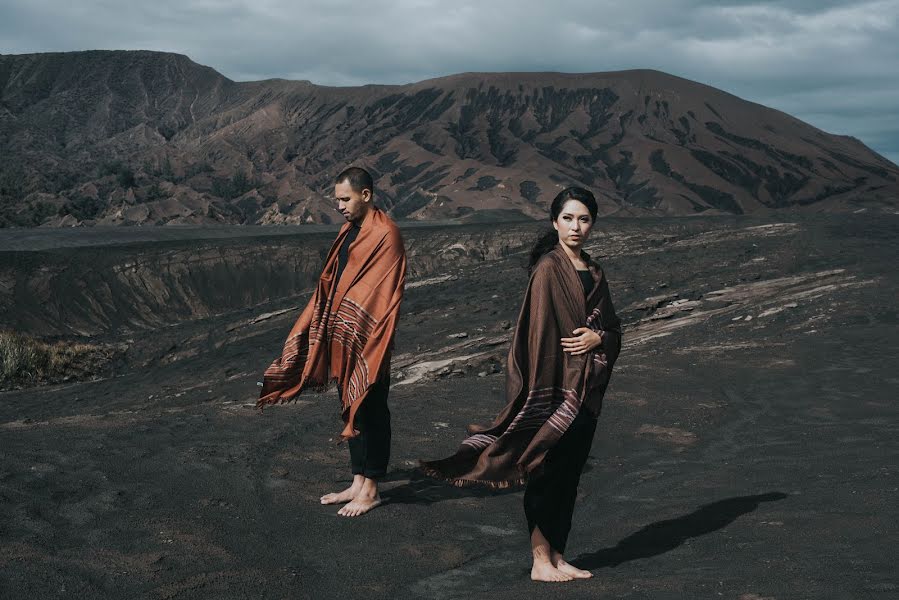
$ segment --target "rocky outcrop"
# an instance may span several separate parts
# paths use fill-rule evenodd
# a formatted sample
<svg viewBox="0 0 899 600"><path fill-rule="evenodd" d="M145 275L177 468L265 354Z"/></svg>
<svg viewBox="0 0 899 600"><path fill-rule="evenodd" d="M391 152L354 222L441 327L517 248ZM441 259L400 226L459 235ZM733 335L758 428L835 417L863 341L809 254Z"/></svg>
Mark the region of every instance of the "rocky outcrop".
<svg viewBox="0 0 899 600"><path fill-rule="evenodd" d="M297 305L298 298L315 284L335 232L306 233L272 236L259 227L257 235L212 240L190 239L197 231L185 230L182 239L147 243L106 245L101 241L89 246L0 252L0 327L42 335L80 335L136 333L238 311L249 311L254 315L286 305ZM438 232L424 227L403 230L409 259L408 278L411 286L437 273L444 274L474 264L502 258L532 242L536 227L531 223L500 228L482 225L455 226Z"/></svg>

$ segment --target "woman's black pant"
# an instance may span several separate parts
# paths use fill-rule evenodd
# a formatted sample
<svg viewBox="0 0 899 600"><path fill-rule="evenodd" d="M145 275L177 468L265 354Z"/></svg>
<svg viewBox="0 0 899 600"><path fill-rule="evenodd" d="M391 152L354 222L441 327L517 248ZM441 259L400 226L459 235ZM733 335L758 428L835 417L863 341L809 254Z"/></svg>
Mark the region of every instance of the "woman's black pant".
<svg viewBox="0 0 899 600"><path fill-rule="evenodd" d="M597 422L586 410L581 410L569 428L562 436L557 444L548 451L542 472L528 481L524 497L524 507L530 534L537 526L553 549L560 553L564 553L570 529L579 480L589 454Z"/></svg>
<svg viewBox="0 0 899 600"><path fill-rule="evenodd" d="M371 386L368 394L364 399L355 416L355 427L360 433L356 436L348 440L353 475L360 474L370 479L380 479L386 474L390 456L391 434L391 421L387 401L390 384L389 375L385 375Z"/></svg>

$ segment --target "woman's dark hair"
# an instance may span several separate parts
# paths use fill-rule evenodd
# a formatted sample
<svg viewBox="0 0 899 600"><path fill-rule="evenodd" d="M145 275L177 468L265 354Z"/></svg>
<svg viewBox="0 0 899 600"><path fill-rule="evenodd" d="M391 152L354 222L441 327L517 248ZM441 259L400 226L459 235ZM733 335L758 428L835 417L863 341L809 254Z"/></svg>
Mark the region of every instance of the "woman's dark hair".
<svg viewBox="0 0 899 600"><path fill-rule="evenodd" d="M564 204L569 200L576 200L585 205L591 216L591 220L595 222L598 211L598 206L594 196L590 191L579 187L570 187L561 191L554 199L550 208L551 221L555 221L558 217ZM558 242L558 233L554 228L541 235L530 253L528 268L529 275L542 256L552 250Z"/></svg>

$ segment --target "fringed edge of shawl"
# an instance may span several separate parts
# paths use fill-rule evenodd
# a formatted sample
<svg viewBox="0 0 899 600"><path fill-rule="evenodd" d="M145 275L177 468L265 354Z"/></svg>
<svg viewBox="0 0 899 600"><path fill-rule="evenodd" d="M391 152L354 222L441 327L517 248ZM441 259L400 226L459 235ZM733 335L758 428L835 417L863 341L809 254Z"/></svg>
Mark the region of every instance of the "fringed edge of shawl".
<svg viewBox="0 0 899 600"><path fill-rule="evenodd" d="M266 406L272 406L285 404L293 402L297 400L301 394L308 391L314 393L322 393L326 392L339 381L335 378L323 382L311 381L306 381L298 392L288 397L282 396L270 401L263 401L262 398L257 399L256 406L262 412Z"/></svg>
<svg viewBox="0 0 899 600"><path fill-rule="evenodd" d="M441 472L434 468L429 466L423 461L419 461L418 470L427 477L461 488L473 486L482 486L496 490L503 490L526 485L527 481L527 477L521 477L513 479L500 481L456 478L451 478L444 476Z"/></svg>
<svg viewBox="0 0 899 600"><path fill-rule="evenodd" d="M326 392L340 382L335 376L325 381L308 380L304 382L300 390L291 396L282 396L270 401L262 401L262 398L256 400L256 408L263 413L266 406L282 405L296 401L303 392L322 393ZM359 430L354 428L352 435L339 434L339 443L351 439L359 434ZM351 407L341 407L341 416L345 417Z"/></svg>

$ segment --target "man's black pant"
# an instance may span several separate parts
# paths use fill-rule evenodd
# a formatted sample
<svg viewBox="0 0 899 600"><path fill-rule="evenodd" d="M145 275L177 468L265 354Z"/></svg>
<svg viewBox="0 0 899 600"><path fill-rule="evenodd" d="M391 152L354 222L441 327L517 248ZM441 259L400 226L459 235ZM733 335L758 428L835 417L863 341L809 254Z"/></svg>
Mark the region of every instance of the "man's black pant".
<svg viewBox="0 0 899 600"><path fill-rule="evenodd" d="M390 413L387 403L390 382L389 373L372 385L368 394L364 399L355 416L355 428L360 432L357 436L348 440L353 475L359 474L371 479L378 479L386 475L390 454L391 436Z"/></svg>

